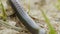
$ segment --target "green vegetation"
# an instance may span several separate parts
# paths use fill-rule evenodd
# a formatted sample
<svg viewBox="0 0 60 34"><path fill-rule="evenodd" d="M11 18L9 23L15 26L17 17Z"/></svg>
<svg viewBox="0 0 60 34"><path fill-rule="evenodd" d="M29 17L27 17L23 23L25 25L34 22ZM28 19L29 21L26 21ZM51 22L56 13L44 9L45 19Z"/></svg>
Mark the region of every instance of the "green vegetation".
<svg viewBox="0 0 60 34"><path fill-rule="evenodd" d="M3 5L2 1L0 0L1 3L0 6L2 10L3 14L4 15L0 15L1 16L2 16L3 20L6 20L7 16L6 17L6 12Z"/></svg>
<svg viewBox="0 0 60 34"><path fill-rule="evenodd" d="M42 14L45 19L46 22L50 31L49 34L57 34L57 33L54 28L51 24L50 21L42 9L41 10Z"/></svg>
<svg viewBox="0 0 60 34"><path fill-rule="evenodd" d="M58 0L58 1L55 5L55 6L59 11L60 9L60 0Z"/></svg>

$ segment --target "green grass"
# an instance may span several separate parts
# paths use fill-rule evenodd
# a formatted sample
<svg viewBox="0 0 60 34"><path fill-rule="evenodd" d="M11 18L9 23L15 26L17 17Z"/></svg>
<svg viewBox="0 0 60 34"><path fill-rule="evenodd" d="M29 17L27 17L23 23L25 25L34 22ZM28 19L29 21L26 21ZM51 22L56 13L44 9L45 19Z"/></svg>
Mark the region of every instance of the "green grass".
<svg viewBox="0 0 60 34"><path fill-rule="evenodd" d="M59 1L55 4L54 5L59 11L60 9L60 0L56 0Z"/></svg>
<svg viewBox="0 0 60 34"><path fill-rule="evenodd" d="M2 10L3 14L2 16L3 20L6 20L7 16L6 17L6 12L3 5L2 1L0 0L1 3L0 6Z"/></svg>
<svg viewBox="0 0 60 34"><path fill-rule="evenodd" d="M49 34L57 34L57 33L54 28L51 24L50 21L42 9L41 11L43 16L47 24L50 31Z"/></svg>

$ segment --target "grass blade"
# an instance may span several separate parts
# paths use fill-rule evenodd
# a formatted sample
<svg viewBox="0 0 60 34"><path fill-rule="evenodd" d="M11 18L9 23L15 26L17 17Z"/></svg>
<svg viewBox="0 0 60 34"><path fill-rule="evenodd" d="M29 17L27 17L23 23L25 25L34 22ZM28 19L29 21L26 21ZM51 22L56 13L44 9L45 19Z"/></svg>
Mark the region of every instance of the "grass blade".
<svg viewBox="0 0 60 34"><path fill-rule="evenodd" d="M1 8L3 12L3 20L6 20L7 16L6 17L6 12L3 5L1 0L0 0L1 4L0 3L1 7Z"/></svg>
<svg viewBox="0 0 60 34"><path fill-rule="evenodd" d="M13 30L19 31L24 30L22 28L14 26L9 25L8 22L0 20L0 23L1 25L11 29L15 29Z"/></svg>
<svg viewBox="0 0 60 34"><path fill-rule="evenodd" d="M46 15L43 10L41 10L43 17L44 17L47 24L50 31L49 34L57 34L54 28L51 24L50 21Z"/></svg>

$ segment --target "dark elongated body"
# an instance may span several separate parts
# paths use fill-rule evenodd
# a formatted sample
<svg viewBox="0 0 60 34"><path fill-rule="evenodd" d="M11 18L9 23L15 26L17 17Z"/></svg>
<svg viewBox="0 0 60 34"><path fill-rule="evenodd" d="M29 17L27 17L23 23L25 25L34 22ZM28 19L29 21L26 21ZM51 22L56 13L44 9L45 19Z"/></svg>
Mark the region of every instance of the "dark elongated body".
<svg viewBox="0 0 60 34"><path fill-rule="evenodd" d="M17 0L9 0L10 4L11 2L12 7L14 10L15 11L16 11L17 16L19 19L29 31L33 34L39 34L40 27L32 20L34 19L31 19L25 11L21 6Z"/></svg>

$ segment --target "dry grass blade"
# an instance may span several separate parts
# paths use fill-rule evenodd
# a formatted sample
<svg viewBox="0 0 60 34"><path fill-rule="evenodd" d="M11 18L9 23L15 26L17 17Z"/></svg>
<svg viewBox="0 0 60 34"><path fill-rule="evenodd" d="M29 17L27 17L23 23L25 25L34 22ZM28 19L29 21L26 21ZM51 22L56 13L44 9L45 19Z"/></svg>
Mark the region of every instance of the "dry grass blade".
<svg viewBox="0 0 60 34"><path fill-rule="evenodd" d="M9 28L19 31L23 30L19 27L9 25L7 21L4 21L0 20L0 24L1 24L6 27ZM0 1L0 6L2 10L2 13L4 14L0 15L1 17L2 15L3 20L6 20L7 18L6 11L3 4L1 0Z"/></svg>
<svg viewBox="0 0 60 34"><path fill-rule="evenodd" d="M13 29L17 31L21 31L22 29L22 28L14 26L9 25L8 22L0 20L0 25L1 23L3 27L4 26L8 28Z"/></svg>

